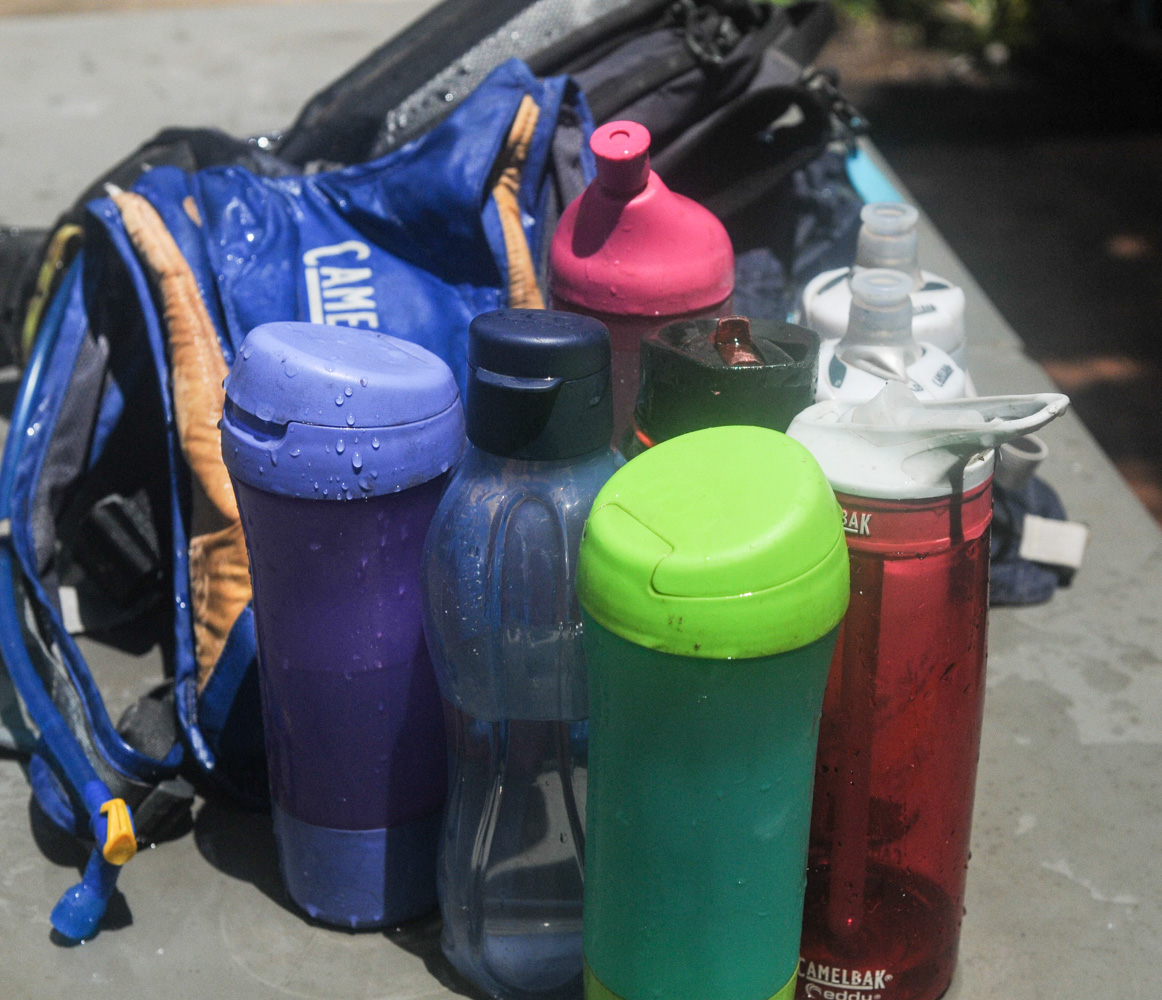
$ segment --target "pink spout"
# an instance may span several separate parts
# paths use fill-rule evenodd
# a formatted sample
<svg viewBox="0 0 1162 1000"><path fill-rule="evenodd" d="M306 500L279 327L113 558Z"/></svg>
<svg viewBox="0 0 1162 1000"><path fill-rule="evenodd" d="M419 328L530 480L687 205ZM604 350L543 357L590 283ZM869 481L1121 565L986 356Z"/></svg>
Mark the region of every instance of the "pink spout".
<svg viewBox="0 0 1162 1000"><path fill-rule="evenodd" d="M626 121L615 121L601 126L592 135L590 145L596 159L597 181L605 191L613 195L634 196L646 186L650 173L649 149L651 138L647 129L638 123Z"/></svg>
<svg viewBox="0 0 1162 1000"><path fill-rule="evenodd" d="M643 336L677 319L726 315L733 288L734 260L730 239L720 221L704 207L668 188L650 166L648 129L636 122L618 121L605 124L594 132L589 145L596 159L597 177L563 212L550 247L551 307L596 316L610 328L616 443L629 424L639 386L639 343Z"/></svg>

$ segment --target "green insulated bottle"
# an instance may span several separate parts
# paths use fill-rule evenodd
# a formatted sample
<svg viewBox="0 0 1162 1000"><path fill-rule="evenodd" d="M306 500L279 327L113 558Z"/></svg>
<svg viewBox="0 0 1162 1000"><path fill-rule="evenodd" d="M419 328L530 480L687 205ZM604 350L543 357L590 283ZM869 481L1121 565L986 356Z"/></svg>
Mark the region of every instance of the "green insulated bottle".
<svg viewBox="0 0 1162 1000"><path fill-rule="evenodd" d="M814 762L821 704L837 628L848 604L848 561L840 509L817 463L800 444L770 428L727 426L685 434L652 448L614 474L595 499L581 545L577 578L589 670L590 724L584 920L586 1000L788 1000L793 997L798 961Z"/></svg>

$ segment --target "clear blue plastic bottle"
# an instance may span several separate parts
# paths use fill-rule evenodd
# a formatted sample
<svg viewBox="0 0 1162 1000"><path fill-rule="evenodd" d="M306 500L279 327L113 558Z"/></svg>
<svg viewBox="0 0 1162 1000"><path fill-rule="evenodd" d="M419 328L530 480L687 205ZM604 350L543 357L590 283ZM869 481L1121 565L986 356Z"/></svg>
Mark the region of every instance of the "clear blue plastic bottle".
<svg viewBox="0 0 1162 1000"><path fill-rule="evenodd" d="M443 922L442 950L457 969L491 996L508 1000L579 998L582 993L582 912L587 744L587 681L574 576L582 529L596 493L623 461L608 445L612 428L609 333L592 318L548 311L509 310L480 316L471 325L466 403L469 446L434 516L425 547L425 631L445 703L449 749L449 788L440 847L438 886Z"/></svg>

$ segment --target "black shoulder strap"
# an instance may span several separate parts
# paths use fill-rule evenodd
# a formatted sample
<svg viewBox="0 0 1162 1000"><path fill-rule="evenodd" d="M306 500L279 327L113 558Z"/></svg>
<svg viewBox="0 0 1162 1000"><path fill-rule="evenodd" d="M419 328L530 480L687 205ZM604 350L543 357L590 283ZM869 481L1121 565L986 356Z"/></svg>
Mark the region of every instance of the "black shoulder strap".
<svg viewBox="0 0 1162 1000"><path fill-rule="evenodd" d="M811 64L837 27L835 10L827 0L802 0L784 9L787 20L785 27L774 41L773 46L803 67Z"/></svg>

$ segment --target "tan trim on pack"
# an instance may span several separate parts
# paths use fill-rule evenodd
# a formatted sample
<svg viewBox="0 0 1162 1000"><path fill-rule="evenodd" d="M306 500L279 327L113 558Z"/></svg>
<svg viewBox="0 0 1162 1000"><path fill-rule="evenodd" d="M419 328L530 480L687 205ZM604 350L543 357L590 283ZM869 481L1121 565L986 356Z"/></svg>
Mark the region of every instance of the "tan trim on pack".
<svg viewBox="0 0 1162 1000"><path fill-rule="evenodd" d="M522 221L518 198L523 171L540 113L539 107L530 95L525 95L520 104L511 129L496 165L499 175L492 190L492 196L497 208L503 232L508 266L508 305L512 308L545 308L544 300L536 280L536 274Z"/></svg>
<svg viewBox="0 0 1162 1000"><path fill-rule="evenodd" d="M109 186L108 192L139 255L152 273L162 299L170 349L174 408L180 445L193 475L190 541L190 589L194 623L199 691L208 681L232 626L251 597L247 558L235 496L221 453L220 421L225 397L222 383L228 372L215 329L190 268L159 214L144 197Z"/></svg>

